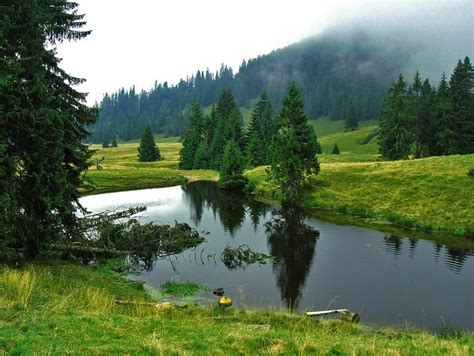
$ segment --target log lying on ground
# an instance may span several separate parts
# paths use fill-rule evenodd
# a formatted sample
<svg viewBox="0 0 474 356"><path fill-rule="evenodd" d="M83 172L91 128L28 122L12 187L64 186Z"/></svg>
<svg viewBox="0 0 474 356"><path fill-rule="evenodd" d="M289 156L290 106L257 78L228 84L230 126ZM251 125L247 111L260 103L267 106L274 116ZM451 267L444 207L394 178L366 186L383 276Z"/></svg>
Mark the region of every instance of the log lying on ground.
<svg viewBox="0 0 474 356"><path fill-rule="evenodd" d="M78 252L89 253L104 254L108 254L116 256L126 256L131 252L127 251L124 251L111 248L105 248L89 246L72 245L52 244L48 246L50 250L60 251L67 252Z"/></svg>
<svg viewBox="0 0 474 356"><path fill-rule="evenodd" d="M335 309L331 310L326 310L320 311L306 312L306 315L312 317L328 315L333 314L341 314L341 319L347 321L353 322L354 323L358 323L360 320L360 316L358 313L354 313L352 312L348 309Z"/></svg>

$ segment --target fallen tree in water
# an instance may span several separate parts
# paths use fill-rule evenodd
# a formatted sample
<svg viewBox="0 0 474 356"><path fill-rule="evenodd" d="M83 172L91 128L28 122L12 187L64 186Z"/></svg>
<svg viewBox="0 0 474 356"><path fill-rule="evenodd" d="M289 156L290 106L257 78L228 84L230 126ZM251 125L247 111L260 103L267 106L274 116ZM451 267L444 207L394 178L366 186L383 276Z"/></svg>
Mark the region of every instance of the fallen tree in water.
<svg viewBox="0 0 474 356"><path fill-rule="evenodd" d="M222 262L230 269L240 268L252 264L257 263L260 265L266 264L267 260L273 257L266 255L262 253L255 252L250 249L248 245L244 244L237 247L227 246L223 251L220 257Z"/></svg>
<svg viewBox="0 0 474 356"><path fill-rule="evenodd" d="M61 240L48 246L49 250L65 252L85 260L113 257L127 257L133 265L137 266L141 269L150 269L157 258L173 255L194 247L202 243L204 239L197 231L187 224L177 222L173 225L149 223L143 224L131 216L144 211L146 207L137 207L117 212L106 212L84 216L79 219L79 231L73 236L65 237Z"/></svg>

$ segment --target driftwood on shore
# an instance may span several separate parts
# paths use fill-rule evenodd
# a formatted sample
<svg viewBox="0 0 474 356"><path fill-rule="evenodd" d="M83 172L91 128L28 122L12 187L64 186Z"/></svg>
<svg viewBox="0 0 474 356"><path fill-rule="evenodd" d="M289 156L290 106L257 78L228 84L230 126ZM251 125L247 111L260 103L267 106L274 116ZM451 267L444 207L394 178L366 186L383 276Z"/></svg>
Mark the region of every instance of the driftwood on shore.
<svg viewBox="0 0 474 356"><path fill-rule="evenodd" d="M348 309L334 309L332 310L326 310L320 311L306 312L306 315L309 316L314 317L327 315L334 314L341 314L341 319L347 321L353 322L354 323L358 323L360 320L360 316L358 313L354 313L352 312Z"/></svg>

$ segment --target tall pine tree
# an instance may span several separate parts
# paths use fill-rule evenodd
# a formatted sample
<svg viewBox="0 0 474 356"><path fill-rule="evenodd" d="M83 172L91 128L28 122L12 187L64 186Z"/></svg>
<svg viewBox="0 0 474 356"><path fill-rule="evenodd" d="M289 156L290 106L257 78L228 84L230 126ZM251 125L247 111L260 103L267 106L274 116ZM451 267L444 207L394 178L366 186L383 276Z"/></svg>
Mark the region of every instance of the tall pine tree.
<svg viewBox="0 0 474 356"><path fill-rule="evenodd" d="M454 70L450 80L450 88L453 111L454 124L453 129L455 137L455 142L454 153L466 154L470 153L474 153L474 69L470 61L469 57L466 57L463 62L459 61Z"/></svg>
<svg viewBox="0 0 474 356"><path fill-rule="evenodd" d="M238 189L243 187L247 182L247 178L243 175L244 167L244 157L238 145L231 139L225 146L224 153L221 164L220 171L219 187L226 189Z"/></svg>
<svg viewBox="0 0 474 356"><path fill-rule="evenodd" d="M179 168L184 169L192 169L194 165L195 155L199 145L203 142L204 137L203 133L204 125L202 112L199 104L196 101L191 105L190 110L191 114L187 125L181 138L181 140L183 147L180 152L180 157Z"/></svg>
<svg viewBox="0 0 474 356"><path fill-rule="evenodd" d="M430 147L430 155L443 155L455 152L456 142L455 143L453 109L449 86L445 73L444 72L438 87L433 105L432 117L435 122L435 136Z"/></svg>
<svg viewBox="0 0 474 356"><path fill-rule="evenodd" d="M411 90L409 90L408 100L406 114L410 113L409 114L412 119L413 118L411 131L413 134L414 143L415 147L415 157L420 157L422 149L422 140L423 128L422 128L420 115L421 109L421 100L422 82L420 74L417 69L414 79L412 87L411 85Z"/></svg>
<svg viewBox="0 0 474 356"><path fill-rule="evenodd" d="M138 150L139 155L138 156L140 162L151 162L156 161L161 159L160 153L158 148L155 143L154 139L153 134L149 125L147 125L143 133Z"/></svg>
<svg viewBox="0 0 474 356"><path fill-rule="evenodd" d="M401 73L398 81L391 84L383 103L379 126L379 151L386 158L394 160L408 158L412 141L412 137L411 128L412 126L407 106L407 95L406 84Z"/></svg>
<svg viewBox="0 0 474 356"><path fill-rule="evenodd" d="M347 115L346 114L345 129L347 131L352 131L357 130L359 126L358 122L355 108L351 102L349 106L349 109Z"/></svg>
<svg viewBox="0 0 474 356"><path fill-rule="evenodd" d="M320 169L316 155L317 149L317 143L316 136L312 127L308 122L304 109L304 104L300 94L295 83L291 82L288 88L287 96L283 100L282 107L278 119L278 131L275 133L272 145L273 152L271 166L270 175L279 185L282 190L285 200L293 202L297 200L308 179L309 175L318 173Z"/></svg>
<svg viewBox="0 0 474 356"><path fill-rule="evenodd" d="M211 118L212 130L212 139L209 150L210 154L210 163L212 168L219 170L225 146L229 140L233 140L241 148L243 144L242 139L242 127L243 121L242 116L239 111L237 105L230 89L224 89L220 96L214 113L214 117Z"/></svg>
<svg viewBox="0 0 474 356"><path fill-rule="evenodd" d="M270 163L270 148L274 130L274 125L272 117L272 109L270 100L265 92L263 92L260 97L259 101L257 102L251 115L248 132L247 134L248 140L247 148L246 152L248 164L253 167Z"/></svg>
<svg viewBox="0 0 474 356"><path fill-rule="evenodd" d="M81 143L87 135L85 127L96 120L96 112L85 105L85 95L72 88L83 80L69 75L59 67L60 60L56 55L56 44L65 40L78 40L87 36L91 32L80 30L84 25L83 16L76 13L77 4L64 0L47 1L31 0L4 0L2 4L0 14L0 124L0 158L3 162L0 175L9 181L7 189L1 185L0 198L2 222L7 227L1 240L9 241L7 247L31 258L37 255L41 247L61 237L77 234L77 221L75 214L78 205L79 189L83 184L83 173L88 168L91 151Z"/></svg>

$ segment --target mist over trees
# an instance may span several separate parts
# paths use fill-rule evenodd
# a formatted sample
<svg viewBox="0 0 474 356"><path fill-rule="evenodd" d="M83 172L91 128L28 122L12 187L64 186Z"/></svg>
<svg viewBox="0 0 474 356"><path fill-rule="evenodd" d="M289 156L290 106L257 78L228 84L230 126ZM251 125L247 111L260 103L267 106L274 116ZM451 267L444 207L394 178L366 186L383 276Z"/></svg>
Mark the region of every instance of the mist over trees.
<svg viewBox="0 0 474 356"><path fill-rule="evenodd" d="M356 34L349 37L326 36L308 39L263 56L243 61L237 73L223 64L218 72L199 71L171 86L166 83L156 83L152 90L137 92L134 87L127 90L122 88L116 93L105 95L99 106L101 110L98 122L91 126L89 140L100 143L115 137L125 140L139 137L145 126L149 124L154 132L175 136L180 135L189 114L186 109L195 100L203 107L214 104L223 90L228 87L234 95L237 106L250 106L250 100L258 98L261 93L265 91L273 108L279 109L289 83L294 80L302 91L305 108L309 118L316 119L322 116L327 116L335 120L344 120L348 115L351 103L360 119L373 119L378 118L385 91L389 84L401 71L409 56L408 52L394 50L366 35Z"/></svg>

